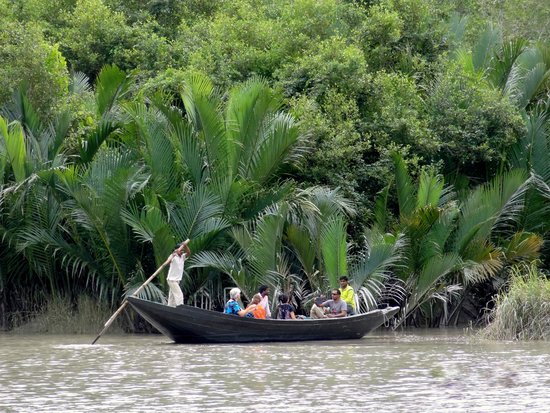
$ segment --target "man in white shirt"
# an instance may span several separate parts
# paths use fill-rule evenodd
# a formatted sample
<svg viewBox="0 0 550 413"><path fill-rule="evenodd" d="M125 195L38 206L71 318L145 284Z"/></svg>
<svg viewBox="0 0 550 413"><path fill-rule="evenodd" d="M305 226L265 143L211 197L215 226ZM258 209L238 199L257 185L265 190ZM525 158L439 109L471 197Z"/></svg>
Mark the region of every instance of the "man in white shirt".
<svg viewBox="0 0 550 413"><path fill-rule="evenodd" d="M185 259L190 256L191 252L187 244L190 240L186 240L185 242L177 245L175 250L168 258L164 265L170 263L170 265L167 280L170 290L167 305L173 307L183 304L184 299L183 294L179 285L183 275L184 265ZM186 253L182 253L184 249Z"/></svg>
<svg viewBox="0 0 550 413"><path fill-rule="evenodd" d="M271 313L269 305L269 298L268 296L269 292L269 288L267 285L263 285L261 286L260 286L258 291L262 297L260 304L266 311L266 318L271 318Z"/></svg>

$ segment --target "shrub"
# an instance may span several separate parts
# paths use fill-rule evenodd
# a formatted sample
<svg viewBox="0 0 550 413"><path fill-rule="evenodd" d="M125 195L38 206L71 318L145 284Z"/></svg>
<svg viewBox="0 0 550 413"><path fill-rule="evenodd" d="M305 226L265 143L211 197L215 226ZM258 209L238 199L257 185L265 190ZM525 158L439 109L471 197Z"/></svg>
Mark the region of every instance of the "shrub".
<svg viewBox="0 0 550 413"><path fill-rule="evenodd" d="M22 24L14 22L0 20L0 62L0 106L4 104L10 100L14 91L22 85L27 85L27 95L35 108L43 118L50 118L56 111L57 107L67 92L69 77L65 60L59 51L57 45L52 46L45 41L40 28L33 24Z"/></svg>
<svg viewBox="0 0 550 413"><path fill-rule="evenodd" d="M485 338L508 340L550 340L550 282L534 264L529 267L520 266L512 268L512 275L509 290L498 295L495 301L495 307L489 315L490 323L482 333Z"/></svg>
<svg viewBox="0 0 550 413"><path fill-rule="evenodd" d="M101 330L105 322L111 315L111 310L106 304L102 304L87 296L83 295L78 298L76 307L72 305L70 299L63 297L53 297L47 304L44 310L37 315L30 321L15 328L14 331L19 333L62 334L91 334L96 333ZM108 331L121 334L122 330L119 324L114 323Z"/></svg>
<svg viewBox="0 0 550 413"><path fill-rule="evenodd" d="M440 144L440 156L444 160L447 172L468 170L469 175L484 178L495 172L500 163L504 161L506 151L524 132L524 125L519 113L507 97L483 80L469 77L462 69L452 66L442 74L431 88L430 95L427 100L429 113L430 127Z"/></svg>

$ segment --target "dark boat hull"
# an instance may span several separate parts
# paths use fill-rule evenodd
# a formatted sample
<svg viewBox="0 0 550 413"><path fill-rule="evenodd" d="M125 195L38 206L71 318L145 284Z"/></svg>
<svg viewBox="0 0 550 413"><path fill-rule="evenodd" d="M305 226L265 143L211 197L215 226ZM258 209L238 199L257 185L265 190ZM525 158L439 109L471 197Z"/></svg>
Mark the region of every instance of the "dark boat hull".
<svg viewBox="0 0 550 413"><path fill-rule="evenodd" d="M138 313L162 333L177 343L229 343L328 340L358 339L383 324L398 311L399 307L394 307L348 317L317 320L312 319L298 320L262 320L228 315L185 305L175 308L153 302L132 297L128 297L128 302Z"/></svg>

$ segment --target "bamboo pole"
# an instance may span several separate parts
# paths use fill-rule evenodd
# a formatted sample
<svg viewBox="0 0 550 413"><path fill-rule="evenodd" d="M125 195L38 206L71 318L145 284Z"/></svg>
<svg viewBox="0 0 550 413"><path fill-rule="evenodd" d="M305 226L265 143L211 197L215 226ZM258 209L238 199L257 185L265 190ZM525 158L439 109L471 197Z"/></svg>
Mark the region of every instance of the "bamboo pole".
<svg viewBox="0 0 550 413"><path fill-rule="evenodd" d="M105 332L110 326L116 318L124 309L128 305L128 301L125 299L124 301L118 309L109 319L105 324L102 330L94 340L91 344L95 344L97 341ZM141 290L155 278L161 271L166 265L170 261L166 261L136 290L132 295L133 297L137 296ZM187 239L183 244L186 244L191 240Z"/></svg>

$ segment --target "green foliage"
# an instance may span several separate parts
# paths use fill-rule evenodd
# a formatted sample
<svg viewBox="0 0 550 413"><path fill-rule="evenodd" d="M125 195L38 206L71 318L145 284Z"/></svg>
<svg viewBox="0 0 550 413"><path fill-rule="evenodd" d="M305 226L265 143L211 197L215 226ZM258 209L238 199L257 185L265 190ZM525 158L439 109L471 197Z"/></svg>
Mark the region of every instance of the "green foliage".
<svg viewBox="0 0 550 413"><path fill-rule="evenodd" d="M10 166L15 178L15 182L21 182L27 177L26 156L26 148L22 126L18 122L12 125L8 125L6 120L0 117L0 134L3 140L3 141L0 145L1 150L0 155L2 170L3 174L7 165Z"/></svg>
<svg viewBox="0 0 550 413"><path fill-rule="evenodd" d="M379 72L369 86L367 97L369 103L367 116L374 145L378 148L379 152L391 145L402 147L414 146L416 154L429 158L438 148L437 141L432 137L425 111L425 105L421 93L412 78L394 73Z"/></svg>
<svg viewBox="0 0 550 413"><path fill-rule="evenodd" d="M446 31L443 18L446 11L443 7L437 5L432 1L400 0L383 0L375 4L368 9L368 15L359 32L359 38L369 62L376 69L389 69L411 74L425 66L428 62L434 60L443 48L443 37Z"/></svg>
<svg viewBox="0 0 550 413"><path fill-rule="evenodd" d="M348 44L345 38L335 36L321 42L308 54L285 64L274 75L279 79L279 83L284 89L286 95L293 96L303 93L322 102L326 99L329 92L338 92L348 96L356 96L360 90L366 75L367 63L363 54L357 46Z"/></svg>
<svg viewBox="0 0 550 413"><path fill-rule="evenodd" d="M506 150L512 146L524 132L522 119L509 100L482 80L472 80L460 68L452 67L447 72L440 75L433 86L433 91L428 102L430 114L430 127L440 143L442 156L446 163L446 171L465 171L469 175L483 178L494 172L496 167L504 160Z"/></svg>
<svg viewBox="0 0 550 413"><path fill-rule="evenodd" d="M94 77L104 65L114 63L123 68L128 68L128 64L118 59L120 50L128 47L131 35L130 30L126 23L124 15L113 11L104 4L103 0L77 0L73 9L67 13L63 29L56 34L63 53L71 63L73 70L83 72Z"/></svg>
<svg viewBox="0 0 550 413"><path fill-rule="evenodd" d="M497 176L489 183L478 187L468 193L465 199L458 203L451 189L445 187L443 178L432 171L423 171L416 186L409 174L401 156L394 154L395 172L400 214L398 223L393 231L394 237L404 234L407 244L402 250L404 258L400 266L396 268L396 274L403 281L406 294L399 323L422 319L433 325L438 321L447 324L450 320L448 306L466 293L460 291L474 284L499 276L505 266L521 261L528 262L537 258L542 245L540 237L517 230L524 210L526 192L530 183L524 171L513 171ZM460 311L461 299L455 311ZM439 313L440 321L433 315Z"/></svg>
<svg viewBox="0 0 550 413"><path fill-rule="evenodd" d="M503 290L496 298L494 308L488 315L490 324L481 334L486 338L501 340L550 340L550 282L542 271L534 264L517 266L512 269L512 276L507 290Z"/></svg>
<svg viewBox="0 0 550 413"><path fill-rule="evenodd" d="M481 12L486 15L489 19L498 23L503 29L504 33L507 38L518 37L523 37L532 40L541 40L550 38L550 28L548 24L550 20L550 10L541 2L534 0L505 0L497 2L483 0L480 4Z"/></svg>
<svg viewBox="0 0 550 413"><path fill-rule="evenodd" d="M60 103L61 99L66 96L69 79L65 59L59 52L57 45L51 45L46 42L39 27L32 23L23 24L5 19L2 23L0 30L0 59L2 63L0 70L0 106L5 105L14 93L21 85L25 85L29 98L40 114L45 117L52 117Z"/></svg>
<svg viewBox="0 0 550 413"><path fill-rule="evenodd" d="M74 296L84 288L112 303L129 292L166 258L175 241L190 236L198 259L185 286L187 296L234 281L250 294L262 281L301 298L334 285L338 275L349 271L364 309L375 307L377 300L404 301L406 322L450 320L449 307L457 310L474 283L505 274L509 264L537 257L549 226L548 103L550 57L543 26L538 44L529 41L539 35L526 25L528 12L506 0L490 7L487 1L382 0L378 1L305 0L159 1L86 0L16 1L0 0L0 59L0 287L11 285L39 296L59 290ZM162 300L162 292L152 285L147 296ZM497 17L501 25L490 24L485 15ZM444 185L452 180L458 195ZM374 218L375 228L362 237ZM530 16L537 22L545 13ZM511 166L524 172L506 172Z"/></svg>

